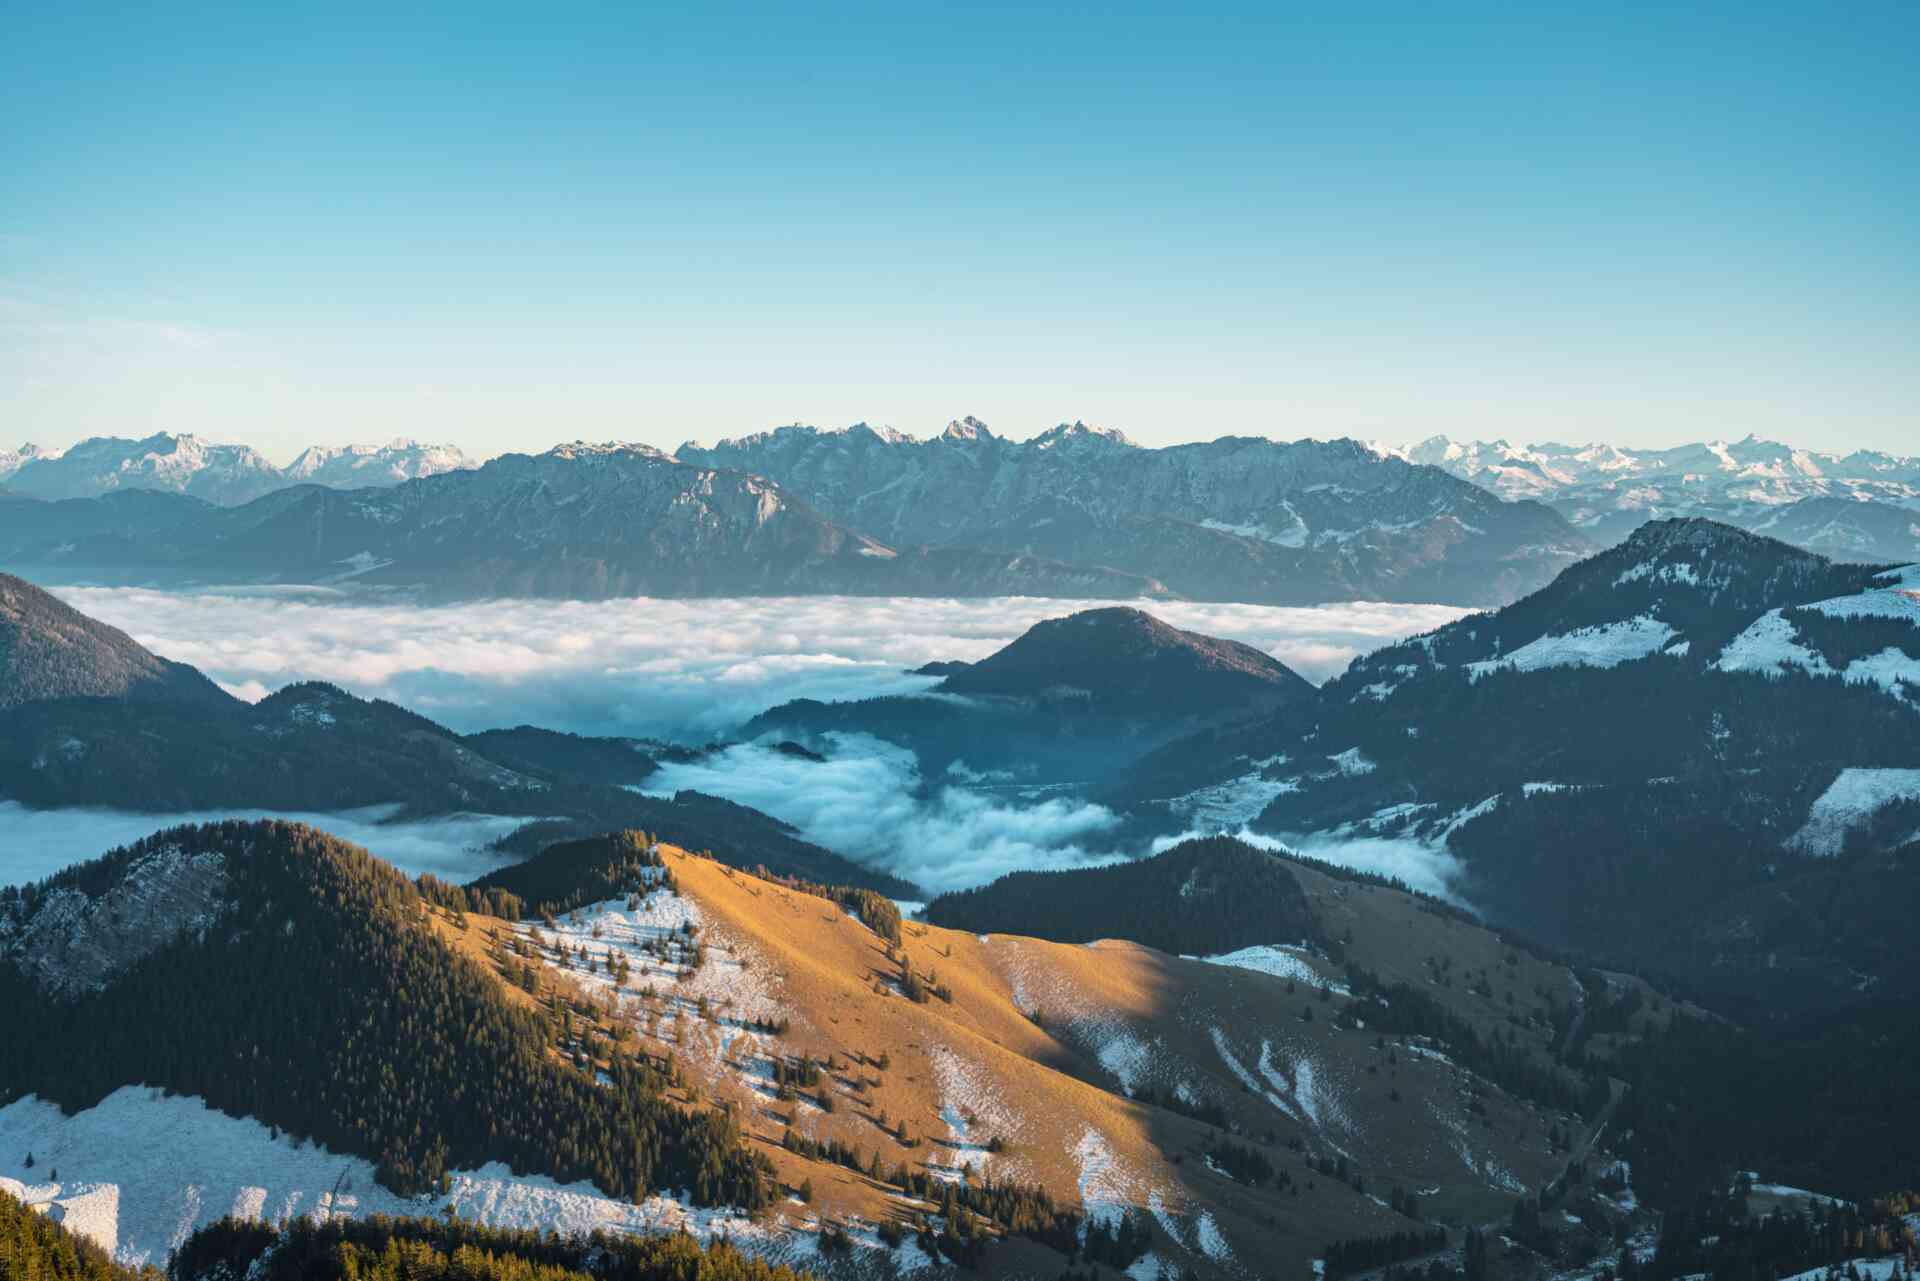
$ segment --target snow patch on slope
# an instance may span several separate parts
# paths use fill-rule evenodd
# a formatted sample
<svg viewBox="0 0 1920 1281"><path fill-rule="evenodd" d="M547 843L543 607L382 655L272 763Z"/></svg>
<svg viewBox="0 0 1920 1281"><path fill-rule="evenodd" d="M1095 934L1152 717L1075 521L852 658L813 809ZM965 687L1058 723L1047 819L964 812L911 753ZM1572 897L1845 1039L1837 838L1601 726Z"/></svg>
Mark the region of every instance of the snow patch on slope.
<svg viewBox="0 0 1920 1281"><path fill-rule="evenodd" d="M1714 666L1724 672L1756 672L1769 675L1781 675L1790 667L1797 667L1817 675L1829 675L1833 671L1825 658L1799 643L1798 632L1777 607L1768 611L1727 644Z"/></svg>
<svg viewBox="0 0 1920 1281"><path fill-rule="evenodd" d="M1920 799L1920 769L1898 768L1844 768L1830 786L1811 805L1806 823L1786 843L1787 848L1819 857L1834 857L1842 851L1847 835L1885 807L1895 801Z"/></svg>
<svg viewBox="0 0 1920 1281"><path fill-rule="evenodd" d="M1303 948L1280 945L1253 945L1229 953L1185 958L1212 964L1249 970L1317 987L1326 987L1337 995L1351 996L1346 986L1321 975L1308 961L1309 953Z"/></svg>
<svg viewBox="0 0 1920 1281"><path fill-rule="evenodd" d="M1497 670L1531 671L1568 666L1610 668L1660 652L1670 644L1677 634L1670 625L1644 614L1632 619L1577 629L1564 635L1544 635L1496 659L1465 664L1474 680Z"/></svg>
<svg viewBox="0 0 1920 1281"><path fill-rule="evenodd" d="M935 1046L928 1055L941 1095L940 1115L950 1131L944 1146L952 1156L943 1166L929 1161L929 1169L938 1178L957 1179L962 1168L983 1175L991 1158L986 1146L994 1136L1013 1140L1023 1131L1022 1119L1007 1102L992 1078L947 1046Z"/></svg>

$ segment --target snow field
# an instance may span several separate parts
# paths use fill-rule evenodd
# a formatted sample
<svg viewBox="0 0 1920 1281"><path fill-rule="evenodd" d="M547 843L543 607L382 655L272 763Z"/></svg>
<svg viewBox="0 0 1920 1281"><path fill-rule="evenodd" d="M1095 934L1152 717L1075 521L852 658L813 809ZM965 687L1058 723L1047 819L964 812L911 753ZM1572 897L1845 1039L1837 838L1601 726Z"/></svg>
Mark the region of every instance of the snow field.
<svg viewBox="0 0 1920 1281"><path fill-rule="evenodd" d="M1244 969L1318 988L1329 988L1336 996L1351 997L1350 989L1318 972L1309 961L1310 953L1303 947L1283 945L1254 945L1223 954L1183 958L1221 966Z"/></svg>
<svg viewBox="0 0 1920 1281"><path fill-rule="evenodd" d="M1474 680L1497 670L1532 671L1568 665L1607 668L1646 657L1665 649L1677 634L1669 625L1644 614L1628 620L1578 629L1564 635L1544 635L1498 658L1465 665Z"/></svg>
<svg viewBox="0 0 1920 1281"><path fill-rule="evenodd" d="M0 1109L0 1188L113 1253L122 1263L159 1265L198 1227L231 1213L281 1222L300 1215L435 1215L448 1205L461 1217L492 1226L564 1232L689 1232L704 1240L722 1234L750 1252L783 1258L790 1250L783 1222L760 1223L730 1210L692 1208L678 1198L656 1195L637 1205L606 1196L587 1182L563 1185L539 1176L515 1176L501 1163L453 1173L448 1197L403 1198L376 1184L371 1163L277 1134L255 1120L232 1117L208 1108L201 1099L127 1085L72 1117L32 1095Z"/></svg>
<svg viewBox="0 0 1920 1281"><path fill-rule="evenodd" d="M1820 857L1834 857L1842 851L1848 833L1868 822L1881 809L1895 801L1920 799L1920 769L1890 768L1846 768L1811 805L1806 823L1786 842L1787 848Z"/></svg>

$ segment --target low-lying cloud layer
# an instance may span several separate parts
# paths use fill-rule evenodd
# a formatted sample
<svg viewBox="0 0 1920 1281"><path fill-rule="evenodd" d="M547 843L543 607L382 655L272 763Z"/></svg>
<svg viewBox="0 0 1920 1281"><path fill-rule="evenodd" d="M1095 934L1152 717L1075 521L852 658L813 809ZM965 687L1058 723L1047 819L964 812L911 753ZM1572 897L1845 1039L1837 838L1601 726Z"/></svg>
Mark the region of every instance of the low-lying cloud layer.
<svg viewBox="0 0 1920 1281"><path fill-rule="evenodd" d="M725 797L793 823L807 839L915 882L933 894L982 884L1013 870L1049 870L1114 860L1121 856L1102 841L1118 826L1118 818L1105 807L1073 799L1020 800L955 779L925 786L912 751L863 734L825 735L830 754L824 763L799 758L756 744L740 744L693 762L663 764L642 789L663 796L687 788Z"/></svg>
<svg viewBox="0 0 1920 1281"><path fill-rule="evenodd" d="M930 660L983 658L1039 621L1089 607L1093 603L1029 598L962 600L825 597L581 602L510 600L428 608L376 594L318 588L165 590L67 585L53 589L74 607L123 629L163 656L195 665L239 695L253 699L298 680L327 680L363 696L388 698L463 732L523 723L576 732L710 741L770 706L799 697L841 699L926 690L935 682L905 672ZM1034 798L961 772L923 780L911 751L865 736L839 735L824 765L748 744L664 768L647 782L649 792L697 788L792 821L810 840L917 882L934 893L983 883L1009 871L1066 867L1122 857L1119 818L1106 808L1071 798ZM1355 655L1460 617L1457 607L1359 603L1308 608L1153 603L1149 610L1175 626L1256 645L1318 682L1338 673ZM176 822L249 814L142 815L93 810L34 813L0 802L0 883L28 881ZM520 820L471 816L428 823L379 824L379 810L340 815L289 815L366 846L406 870L465 880L498 863L484 848ZM1446 855L1395 841L1306 845L1318 857L1399 876L1419 888L1445 893L1452 872Z"/></svg>
<svg viewBox="0 0 1920 1281"><path fill-rule="evenodd" d="M125 587L61 586L53 590L75 608L123 629L164 657L195 665L242 697L257 698L297 679L329 680L357 694L391 699L464 732L525 722L577 732L703 739L722 734L768 707L797 697L854 698L926 689L932 681L903 674L933 659L981 659L1038 621L1089 607L1092 602L1023 598L961 600L821 597L581 602L510 600L427 608L381 596L319 589L166 591ZM1359 602L1308 608L1154 602L1147 608L1174 626L1253 643L1317 682L1335 675L1357 654L1443 624L1467 612L1453 607Z"/></svg>
<svg viewBox="0 0 1920 1281"><path fill-rule="evenodd" d="M0 801L0 885L26 884L172 826L232 819L276 818L305 823L362 846L411 875L429 873L449 881L464 882L509 862L486 847L530 820L522 818L482 815L459 815L431 820L387 824L380 822L394 807L376 807L329 814L237 810L155 814L98 809L28 810L13 802Z"/></svg>

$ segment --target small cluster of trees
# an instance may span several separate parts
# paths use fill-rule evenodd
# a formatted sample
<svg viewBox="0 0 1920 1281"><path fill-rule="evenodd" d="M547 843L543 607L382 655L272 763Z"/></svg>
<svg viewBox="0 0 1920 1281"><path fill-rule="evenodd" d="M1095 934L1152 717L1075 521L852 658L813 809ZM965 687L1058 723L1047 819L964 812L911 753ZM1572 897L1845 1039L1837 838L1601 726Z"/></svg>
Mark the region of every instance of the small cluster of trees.
<svg viewBox="0 0 1920 1281"><path fill-rule="evenodd" d="M1325 1274L1329 1281L1357 1272L1373 1270L1447 1248L1447 1236L1443 1227L1427 1230L1410 1230L1379 1236L1337 1241L1327 1247L1325 1253ZM1475 1276L1469 1267L1469 1278Z"/></svg>
<svg viewBox="0 0 1920 1281"><path fill-rule="evenodd" d="M1237 1182L1256 1187L1262 1187L1274 1181L1277 1174L1282 1190L1291 1183L1291 1175L1278 1171L1269 1158L1257 1148L1238 1143L1222 1135L1216 1136L1206 1149L1206 1156L1218 1168Z"/></svg>

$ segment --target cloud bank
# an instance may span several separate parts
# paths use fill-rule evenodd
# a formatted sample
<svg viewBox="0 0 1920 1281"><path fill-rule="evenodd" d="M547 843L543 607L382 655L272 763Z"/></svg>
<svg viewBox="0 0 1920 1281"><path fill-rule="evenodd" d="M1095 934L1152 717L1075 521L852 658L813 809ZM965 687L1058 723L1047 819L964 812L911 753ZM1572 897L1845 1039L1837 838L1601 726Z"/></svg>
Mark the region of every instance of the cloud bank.
<svg viewBox="0 0 1920 1281"><path fill-rule="evenodd" d="M829 755L824 763L797 758L758 744L739 744L691 763L665 763L639 790L659 796L690 788L750 806L794 824L808 840L915 882L933 894L976 886L1014 870L1050 870L1116 860L1122 855L1102 843L1120 822L1107 808L1074 799L1020 800L977 787L961 772L932 784L923 779L912 751L865 734L825 734Z"/></svg>
<svg viewBox="0 0 1920 1281"><path fill-rule="evenodd" d="M525 722L576 732L704 740L724 733L768 707L793 698L845 699L924 690L934 682L904 672L934 659L981 659L1040 621L1099 603L1036 598L936 599L822 597L580 602L509 600L436 607L328 589L210 589L176 592L128 587L56 586L51 589L75 608L125 630L164 657L192 664L240 696L256 699L296 679L328 680L361 695L391 699L464 732ZM1317 682L1337 674L1355 655L1453 620L1468 611L1446 606L1358 602L1307 608L1153 602L1148 609L1172 625L1256 645Z"/></svg>
<svg viewBox="0 0 1920 1281"><path fill-rule="evenodd" d="M397 807L379 806L333 814L234 810L154 814L98 809L29 810L14 802L0 801L0 886L30 883L171 826L231 819L280 819L305 823L362 846L410 875L429 873L449 881L463 882L511 862L485 847L531 820L523 818L466 814L431 820L388 824L381 821Z"/></svg>

